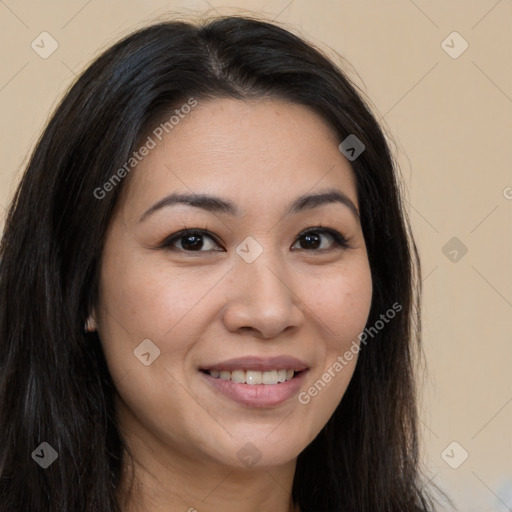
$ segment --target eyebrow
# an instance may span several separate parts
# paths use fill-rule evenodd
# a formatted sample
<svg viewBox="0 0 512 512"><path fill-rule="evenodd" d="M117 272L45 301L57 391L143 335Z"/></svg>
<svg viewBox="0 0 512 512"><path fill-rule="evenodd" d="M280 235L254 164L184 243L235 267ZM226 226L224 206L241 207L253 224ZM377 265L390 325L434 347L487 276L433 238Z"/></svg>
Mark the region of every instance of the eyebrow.
<svg viewBox="0 0 512 512"><path fill-rule="evenodd" d="M236 216L241 216L239 208L231 201L220 197L206 194L189 193L183 194L173 193L160 200L148 209L140 218L139 222L143 221L160 209L178 204L184 204L215 213L221 213ZM334 203L338 203L347 207L356 218L356 220L360 220L359 212L357 208L350 198L342 192L334 188L330 188L317 192L303 195L295 199L285 215L295 214L324 205Z"/></svg>

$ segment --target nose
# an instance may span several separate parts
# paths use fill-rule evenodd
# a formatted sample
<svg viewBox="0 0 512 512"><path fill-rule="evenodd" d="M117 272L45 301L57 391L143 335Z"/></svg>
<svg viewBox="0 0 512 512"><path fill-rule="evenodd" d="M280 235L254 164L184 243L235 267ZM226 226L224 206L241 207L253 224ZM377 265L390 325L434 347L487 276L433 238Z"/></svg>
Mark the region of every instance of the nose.
<svg viewBox="0 0 512 512"><path fill-rule="evenodd" d="M223 318L226 328L232 332L251 331L255 336L265 339L275 338L286 330L291 331L299 327L304 319L301 307L302 303L291 278L291 273L286 270L285 264L269 251L264 251L253 263L248 263L241 258L236 260L227 285L227 302L223 311Z"/></svg>

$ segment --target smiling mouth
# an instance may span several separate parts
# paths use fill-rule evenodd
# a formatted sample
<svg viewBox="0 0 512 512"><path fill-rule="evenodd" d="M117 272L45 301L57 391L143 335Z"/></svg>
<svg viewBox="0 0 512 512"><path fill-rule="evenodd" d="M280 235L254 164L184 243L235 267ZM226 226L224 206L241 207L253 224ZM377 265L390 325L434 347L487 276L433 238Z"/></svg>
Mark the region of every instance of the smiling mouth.
<svg viewBox="0 0 512 512"><path fill-rule="evenodd" d="M210 370L201 370L202 372L207 374L213 378L230 381L241 384L256 385L262 384L265 385L277 385L293 379L303 371L301 371L290 369L278 369L266 371L250 370L241 370L228 371Z"/></svg>

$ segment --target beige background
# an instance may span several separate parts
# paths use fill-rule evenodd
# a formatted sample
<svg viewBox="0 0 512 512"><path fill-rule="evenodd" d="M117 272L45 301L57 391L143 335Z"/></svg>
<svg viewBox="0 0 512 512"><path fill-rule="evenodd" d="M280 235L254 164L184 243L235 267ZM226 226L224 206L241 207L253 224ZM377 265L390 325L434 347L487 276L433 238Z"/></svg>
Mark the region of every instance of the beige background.
<svg viewBox="0 0 512 512"><path fill-rule="evenodd" d="M393 136L405 183L407 204L422 259L424 278L424 340L428 372L422 391L423 456L431 478L452 496L460 512L512 511L512 143L512 1L347 0L212 1L144 1L56 0L49 2L7 0L0 3L1 62L0 87L2 169L0 175L0 212L2 219L26 160L52 109L75 77L99 51L129 32L157 18L165 19L175 14L188 17L195 13L224 14L253 10L278 21L330 52L330 46L354 67L348 70L372 100L377 116ZM42 59L30 46L46 30L60 45L48 59ZM465 255L455 246L442 247L454 236L468 248ZM457 58L450 57L463 48L463 40L449 35L456 30L470 46ZM449 466L460 462L464 449L470 455L456 470ZM455 440L460 446L450 447L443 460L442 453Z"/></svg>

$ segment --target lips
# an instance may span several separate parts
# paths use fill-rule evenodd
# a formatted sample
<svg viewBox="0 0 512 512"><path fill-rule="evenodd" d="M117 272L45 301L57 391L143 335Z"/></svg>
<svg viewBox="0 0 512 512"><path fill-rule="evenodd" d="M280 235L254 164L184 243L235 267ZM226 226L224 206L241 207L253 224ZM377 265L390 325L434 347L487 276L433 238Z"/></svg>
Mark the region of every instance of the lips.
<svg viewBox="0 0 512 512"><path fill-rule="evenodd" d="M282 356L267 358L249 356L225 361L199 368L208 386L216 391L242 405L252 407L273 407L283 404L298 392L303 382L309 368L305 362L290 356Z"/></svg>

